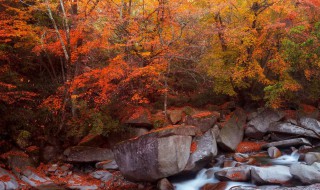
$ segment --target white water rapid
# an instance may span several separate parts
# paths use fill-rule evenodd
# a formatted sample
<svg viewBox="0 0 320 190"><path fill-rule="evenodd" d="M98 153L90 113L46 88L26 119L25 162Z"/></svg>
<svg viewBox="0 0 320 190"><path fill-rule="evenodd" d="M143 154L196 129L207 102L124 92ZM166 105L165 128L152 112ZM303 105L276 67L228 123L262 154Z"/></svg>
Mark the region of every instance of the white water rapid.
<svg viewBox="0 0 320 190"><path fill-rule="evenodd" d="M218 167L214 167L212 168L206 169L202 169L197 175L194 179L192 179L185 181L177 183L173 183L175 190L198 190L206 184L211 183L217 183L221 182L218 179L214 178L208 178L206 174L207 171L211 170L215 172L222 170L223 168ZM298 163L299 155L297 151L294 151L292 154L288 155L284 155L278 158L272 159L267 159L269 163L271 163L274 165L290 165L294 163ZM256 186L250 183L240 182L231 182L231 181L227 183L227 188L226 186L225 190L228 190L233 187L238 186Z"/></svg>

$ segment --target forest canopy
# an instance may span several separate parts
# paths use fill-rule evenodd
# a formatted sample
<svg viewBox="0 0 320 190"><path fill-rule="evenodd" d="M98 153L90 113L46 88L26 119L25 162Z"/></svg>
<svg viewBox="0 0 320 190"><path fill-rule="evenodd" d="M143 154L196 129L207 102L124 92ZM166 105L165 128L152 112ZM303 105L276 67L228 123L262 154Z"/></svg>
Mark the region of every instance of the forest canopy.
<svg viewBox="0 0 320 190"><path fill-rule="evenodd" d="M119 123L125 111L138 106L151 107L166 111L168 106L220 104L227 100L233 100L241 105L252 103L275 108L292 107L304 101L318 102L320 93L320 0L314 0L148 0L0 0L0 132L5 136L13 136L22 131L27 131L33 134L57 135L75 142L88 133L93 133L106 135L121 130Z"/></svg>

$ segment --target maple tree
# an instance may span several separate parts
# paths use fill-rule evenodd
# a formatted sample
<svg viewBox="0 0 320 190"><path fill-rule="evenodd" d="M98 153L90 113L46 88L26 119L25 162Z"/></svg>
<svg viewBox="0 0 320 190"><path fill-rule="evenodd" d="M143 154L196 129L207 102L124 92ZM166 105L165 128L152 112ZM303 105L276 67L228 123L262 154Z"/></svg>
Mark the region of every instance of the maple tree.
<svg viewBox="0 0 320 190"><path fill-rule="evenodd" d="M119 111L124 106L152 106L164 110L165 115L168 106L193 103L199 105L203 105L220 97L234 98L241 104L254 101L264 103L268 106L279 107L305 98L315 101L319 98L319 15L319 0L248 0L244 1L232 0L227 1L217 0L75 0L0 0L0 53L0 93L2 113L6 113L9 107L13 114L17 105L44 117L44 123L31 119L27 123L37 123L36 126L53 126L54 130L45 128L47 134L53 133L58 136L70 131L78 131L83 136L91 131L98 133L116 131L119 124ZM16 123L9 119L1 119L7 123ZM109 128L104 127L109 122Z"/></svg>

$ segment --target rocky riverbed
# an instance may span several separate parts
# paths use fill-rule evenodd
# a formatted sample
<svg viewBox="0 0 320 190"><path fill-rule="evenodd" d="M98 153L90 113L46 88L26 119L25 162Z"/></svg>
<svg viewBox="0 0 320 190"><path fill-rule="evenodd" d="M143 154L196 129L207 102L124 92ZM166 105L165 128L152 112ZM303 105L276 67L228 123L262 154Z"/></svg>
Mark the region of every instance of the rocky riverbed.
<svg viewBox="0 0 320 190"><path fill-rule="evenodd" d="M164 128L149 131L141 128L135 137L118 143L111 147L95 146L91 143L82 143L77 146L67 148L57 161L52 161L46 164L38 164L34 162L33 154L17 149L10 150L0 156L4 163L0 169L0 189L108 189L112 190L123 189L195 190L228 189L320 189L320 129L319 114L317 108L310 112L296 112L284 110L259 109L255 111L246 111L240 108L227 107L227 109L215 111L201 110L188 115L173 109L169 113L169 118L172 124ZM139 118L134 120L135 126L139 126ZM150 123L143 117L143 124ZM99 137L92 137L94 143Z"/></svg>

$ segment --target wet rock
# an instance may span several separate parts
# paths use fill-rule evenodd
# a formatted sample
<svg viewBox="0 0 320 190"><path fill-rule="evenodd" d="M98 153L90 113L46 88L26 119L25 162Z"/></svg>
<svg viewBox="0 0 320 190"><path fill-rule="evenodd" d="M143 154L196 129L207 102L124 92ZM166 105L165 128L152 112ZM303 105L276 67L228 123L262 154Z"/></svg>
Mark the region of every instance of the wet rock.
<svg viewBox="0 0 320 190"><path fill-rule="evenodd" d="M244 127L246 120L246 115L243 109L238 108L233 114L231 118L227 121L225 125L220 131L219 136L217 140L219 146L223 149L229 151L235 151L239 143L242 141L244 133Z"/></svg>
<svg viewBox="0 0 320 190"><path fill-rule="evenodd" d="M90 176L96 179L98 179L104 182L105 182L109 181L112 177L112 174L110 172L103 170L98 170L100 171L96 171L90 174Z"/></svg>
<svg viewBox="0 0 320 190"><path fill-rule="evenodd" d="M155 181L181 172L185 167L188 161L190 154L190 150L192 137L187 134L195 134L195 127L181 126L179 127L171 127L163 129L117 144L113 149L116 161L122 174L127 178L134 181Z"/></svg>
<svg viewBox="0 0 320 190"><path fill-rule="evenodd" d="M227 168L219 171L214 174L216 178L222 181L236 181L240 182L249 181L251 176L250 173L251 166L247 166L243 165L245 166L234 167L232 168Z"/></svg>
<svg viewBox="0 0 320 190"><path fill-rule="evenodd" d="M313 118L307 117L303 117L299 119L299 124L306 129L311 130L314 134L316 137L316 138L320 139L320 122Z"/></svg>
<svg viewBox="0 0 320 190"><path fill-rule="evenodd" d="M185 123L187 125L192 125L197 127L202 131L200 132L205 132L209 130L210 128L214 126L214 125L217 121L220 116L220 113L216 112L202 112L192 115L190 115L186 116Z"/></svg>
<svg viewBox="0 0 320 190"><path fill-rule="evenodd" d="M223 168L234 167L237 165L237 162L232 160L225 160L223 164Z"/></svg>
<svg viewBox="0 0 320 190"><path fill-rule="evenodd" d="M309 137L316 138L320 137L317 135L312 131L307 129L307 128L296 125L291 123L287 123L275 122L276 123L272 123L269 128L268 131L273 132L279 133L283 133L293 135L297 135Z"/></svg>
<svg viewBox="0 0 320 190"><path fill-rule="evenodd" d="M227 186L227 183L225 182L218 182L220 183L212 184L207 184L200 188L202 189L199 190L225 190Z"/></svg>
<svg viewBox="0 0 320 190"><path fill-rule="evenodd" d="M291 174L296 178L297 178L301 181L306 184L309 184L320 183L320 163L314 162L311 166L299 163L298 163L291 165L290 170Z"/></svg>
<svg viewBox="0 0 320 190"><path fill-rule="evenodd" d="M248 122L248 126L246 129L245 134L248 138L249 137L257 139L261 138L268 130L270 124L274 122L276 122L280 120L284 117L284 114L274 110L268 109L266 109L263 111L255 117L252 120Z"/></svg>
<svg viewBox="0 0 320 190"><path fill-rule="evenodd" d="M190 156L187 164L184 170L184 172L195 172L201 169L213 159L213 157L217 155L218 151L214 132L211 128L203 135L199 137L195 137L193 141L194 146L195 150L194 149Z"/></svg>
<svg viewBox="0 0 320 190"><path fill-rule="evenodd" d="M305 154L305 158L304 158L306 163L309 165L313 164L315 162L320 162L320 153L318 152L309 152Z"/></svg>
<svg viewBox="0 0 320 190"><path fill-rule="evenodd" d="M292 178L289 167L285 166L283 166L277 165L279 166L261 167L252 167L251 170L251 174L252 182L255 184L283 184L289 182Z"/></svg>
<svg viewBox="0 0 320 190"><path fill-rule="evenodd" d="M0 189L5 190L14 190L19 188L19 185L15 177L7 171L1 168L0 169Z"/></svg>
<svg viewBox="0 0 320 190"><path fill-rule="evenodd" d="M159 180L157 184L157 186L158 190L174 190L174 188L172 184L171 184L167 178L162 178L164 179Z"/></svg>
<svg viewBox="0 0 320 190"><path fill-rule="evenodd" d="M247 162L249 159L249 155L240 153L235 153L233 157L237 162L242 162L240 163Z"/></svg>
<svg viewBox="0 0 320 190"><path fill-rule="evenodd" d="M97 169L112 170L118 170L119 168L115 160L106 160L108 161L104 161L96 163L95 166Z"/></svg>
<svg viewBox="0 0 320 190"><path fill-rule="evenodd" d="M69 148L64 151L64 155L66 156L66 161L71 162L96 162L113 159L113 153L110 149L104 148L91 147L81 146L75 146Z"/></svg>
<svg viewBox="0 0 320 190"><path fill-rule="evenodd" d="M281 141L273 142L262 145L262 148L277 147L287 147L294 146L307 145L311 145L311 144L307 139L303 138L298 138L294 139L290 139Z"/></svg>
<svg viewBox="0 0 320 190"><path fill-rule="evenodd" d="M280 150L278 148L274 147L269 147L267 151L270 158L277 158L281 156L282 154Z"/></svg>

